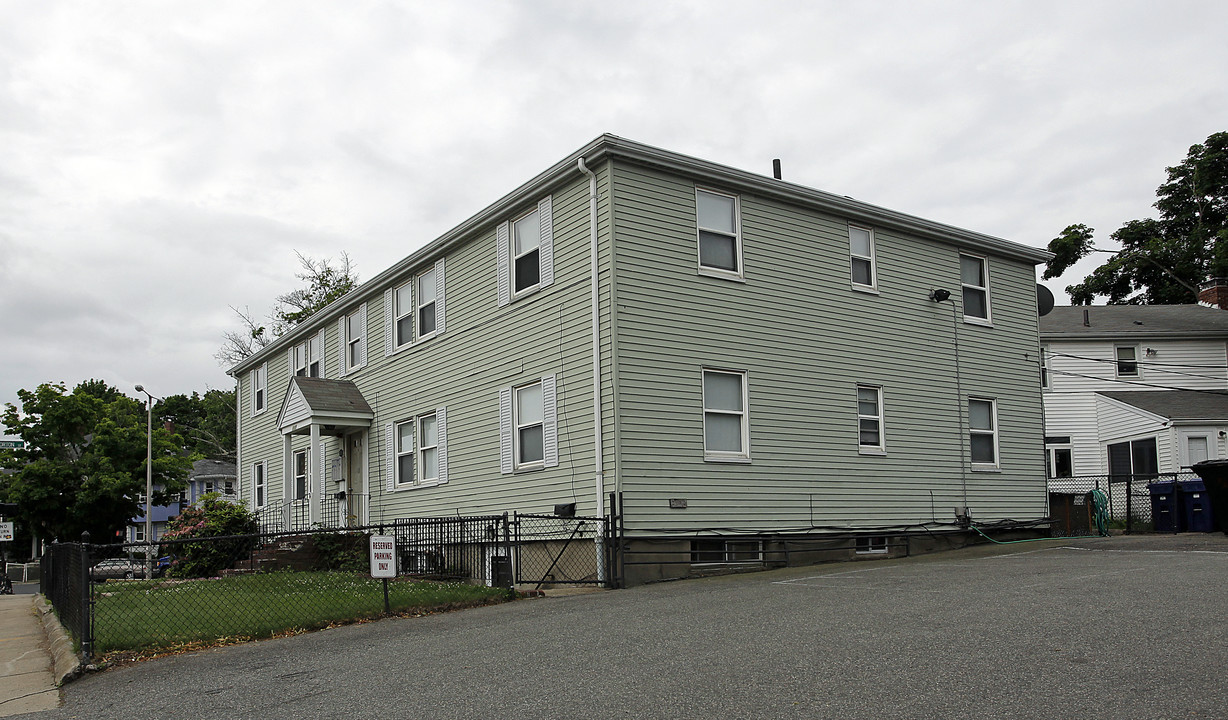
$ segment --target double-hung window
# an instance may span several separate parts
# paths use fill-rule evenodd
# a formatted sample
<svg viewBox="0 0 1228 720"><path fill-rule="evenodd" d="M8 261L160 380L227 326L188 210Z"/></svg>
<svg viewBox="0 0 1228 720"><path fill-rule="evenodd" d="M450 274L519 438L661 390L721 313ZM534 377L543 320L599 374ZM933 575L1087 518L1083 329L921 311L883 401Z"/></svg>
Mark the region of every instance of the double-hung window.
<svg viewBox="0 0 1228 720"><path fill-rule="evenodd" d="M267 362L254 369L250 372L250 377L249 382L251 390L251 413L253 416L261 413L265 410L267 402L266 391L267 393Z"/></svg>
<svg viewBox="0 0 1228 720"><path fill-rule="evenodd" d="M341 372L343 375L361 368L367 364L367 303L362 303L350 314L342 316L339 320L339 348Z"/></svg>
<svg viewBox="0 0 1228 720"><path fill-rule="evenodd" d="M540 256L541 234L540 217L538 211L534 210L513 222L512 231L513 295L517 295L536 288L540 282Z"/></svg>
<svg viewBox="0 0 1228 720"><path fill-rule="evenodd" d="M848 229L849 233L851 264L851 276L852 284L855 288L865 290L876 290L876 276L874 235L873 230L850 225Z"/></svg>
<svg viewBox="0 0 1228 720"><path fill-rule="evenodd" d="M556 391L555 375L546 375L536 381L500 390L500 415L501 472L506 473L558 466Z"/></svg>
<svg viewBox="0 0 1228 720"><path fill-rule="evenodd" d="M321 335L316 334L291 349L291 372L295 376L321 377Z"/></svg>
<svg viewBox="0 0 1228 720"><path fill-rule="evenodd" d="M1046 453L1046 478L1067 478L1073 476L1073 464L1071 436L1046 436L1044 440Z"/></svg>
<svg viewBox="0 0 1228 720"><path fill-rule="evenodd" d="M968 255L960 255L960 263L962 290L964 321L981 324L989 324L991 320L988 267L985 258Z"/></svg>
<svg viewBox="0 0 1228 720"><path fill-rule="evenodd" d="M431 482L439 480L439 441L437 416L434 412L418 418L418 446L420 477L423 482Z"/></svg>
<svg viewBox="0 0 1228 720"><path fill-rule="evenodd" d="M544 461L544 420L542 384L539 382L514 389L513 421L515 430L514 439L514 447L515 467L520 468L538 465Z"/></svg>
<svg viewBox="0 0 1228 720"><path fill-rule="evenodd" d="M293 457L293 465L294 499L303 499L307 497L308 474L308 451L305 449L294 452Z"/></svg>
<svg viewBox="0 0 1228 720"><path fill-rule="evenodd" d="M552 197L548 196L538 202L536 208L498 226L497 230L498 276L498 305L504 306L520 297L545 288L553 283L553 230Z"/></svg>
<svg viewBox="0 0 1228 720"><path fill-rule="evenodd" d="M385 356L389 356L419 341L426 340L444 332L445 321L444 312L444 258L439 258L433 264L401 285L386 290L384 296L385 340Z"/></svg>
<svg viewBox="0 0 1228 720"><path fill-rule="evenodd" d="M747 404L746 373L704 369L702 378L705 460L749 460L749 438Z"/></svg>
<svg viewBox="0 0 1228 720"><path fill-rule="evenodd" d="M263 508L266 502L266 495L265 462L257 462L252 465L253 487L253 503L256 508Z"/></svg>
<svg viewBox="0 0 1228 720"><path fill-rule="evenodd" d="M696 188L697 229L698 235L698 262L701 273L736 278L742 278L742 254L739 203L739 197Z"/></svg>
<svg viewBox="0 0 1228 720"><path fill-rule="evenodd" d="M1138 361L1138 351L1137 346L1115 346L1116 377L1121 378L1136 378L1140 377L1140 367Z"/></svg>
<svg viewBox="0 0 1228 720"><path fill-rule="evenodd" d="M968 407L970 438L970 455L973 469L996 469L998 465L998 443L996 409L996 401L991 399L977 399L973 398L968 400Z"/></svg>
<svg viewBox="0 0 1228 720"><path fill-rule="evenodd" d="M396 470L395 483L400 486L417 484L414 472L414 421L410 419L396 424L396 433L395 464Z"/></svg>
<svg viewBox="0 0 1228 720"><path fill-rule="evenodd" d="M391 451L388 489L392 491L447 483L446 426L446 408L441 407L432 411L388 426L389 440Z"/></svg>
<svg viewBox="0 0 1228 720"><path fill-rule="evenodd" d="M417 334L420 339L434 335L436 331L436 273L434 267L418 276L417 281Z"/></svg>
<svg viewBox="0 0 1228 720"><path fill-rule="evenodd" d="M859 447L860 451L872 453L881 452L885 450L883 426L882 388L877 386L857 385Z"/></svg>
<svg viewBox="0 0 1228 720"><path fill-rule="evenodd" d="M410 344L413 339L414 311L413 294L413 280L396 288L394 295L394 339L393 344L395 348L400 348Z"/></svg>

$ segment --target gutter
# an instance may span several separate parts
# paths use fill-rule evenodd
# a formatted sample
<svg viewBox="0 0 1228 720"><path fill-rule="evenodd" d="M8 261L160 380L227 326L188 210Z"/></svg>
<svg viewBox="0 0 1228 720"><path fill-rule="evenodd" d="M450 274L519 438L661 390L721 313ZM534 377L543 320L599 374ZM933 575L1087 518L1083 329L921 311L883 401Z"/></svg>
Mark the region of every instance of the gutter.
<svg viewBox="0 0 1228 720"><path fill-rule="evenodd" d="M436 239L317 312L304 324L296 327L227 371L233 378L238 376L278 350L284 350L312 332L334 321L350 306L380 297L386 285L435 256L471 240L473 234L495 223L544 192L567 181L579 162L592 163L607 157L615 157L673 172L740 192L747 192L952 245L965 250L978 250L1036 264L1048 261L1053 255L1047 251L880 207L844 196L837 195L605 134L597 138Z"/></svg>

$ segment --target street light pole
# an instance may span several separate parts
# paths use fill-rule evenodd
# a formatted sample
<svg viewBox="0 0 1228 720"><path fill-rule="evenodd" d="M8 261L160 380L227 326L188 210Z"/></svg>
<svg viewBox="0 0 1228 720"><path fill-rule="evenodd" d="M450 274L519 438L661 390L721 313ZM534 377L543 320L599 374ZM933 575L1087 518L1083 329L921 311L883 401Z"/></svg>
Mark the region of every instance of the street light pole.
<svg viewBox="0 0 1228 720"><path fill-rule="evenodd" d="M146 580L150 580L152 576L152 530L151 507L152 483L152 405L154 397L140 385L136 385L135 389L139 392L143 392L147 397L147 476L145 500L145 529L146 555Z"/></svg>

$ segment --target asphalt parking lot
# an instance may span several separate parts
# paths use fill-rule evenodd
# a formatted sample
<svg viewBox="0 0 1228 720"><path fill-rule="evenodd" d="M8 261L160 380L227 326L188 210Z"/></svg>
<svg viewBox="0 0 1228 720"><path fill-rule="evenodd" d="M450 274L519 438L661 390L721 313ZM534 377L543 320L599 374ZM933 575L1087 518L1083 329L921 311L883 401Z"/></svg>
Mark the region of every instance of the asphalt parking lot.
<svg viewBox="0 0 1228 720"><path fill-rule="evenodd" d="M593 594L532 600L423 618L394 619L151 661L92 675L64 687L65 707L29 716L39 718L412 718L570 717L628 718L1228 718L1228 631L1224 622L1228 585L1228 538L1217 534L1130 537L988 546L913 558L825 565L675 582Z"/></svg>

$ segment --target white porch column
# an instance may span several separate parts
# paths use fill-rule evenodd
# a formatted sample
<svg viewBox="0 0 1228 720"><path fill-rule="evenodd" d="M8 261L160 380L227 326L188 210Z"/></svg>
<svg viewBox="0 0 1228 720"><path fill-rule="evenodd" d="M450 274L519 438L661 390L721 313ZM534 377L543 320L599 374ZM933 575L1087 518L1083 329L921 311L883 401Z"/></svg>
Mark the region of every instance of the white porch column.
<svg viewBox="0 0 1228 720"><path fill-rule="evenodd" d="M322 492L320 480L323 469L323 460L320 431L320 425L313 422L310 426L310 460L308 464L308 485L307 492L310 508L310 521L314 525L320 521L321 515L321 506L324 501L324 493Z"/></svg>
<svg viewBox="0 0 1228 720"><path fill-rule="evenodd" d="M282 507L285 508L286 502L293 498L293 461L291 443L291 436L288 434L283 434L283 460Z"/></svg>

